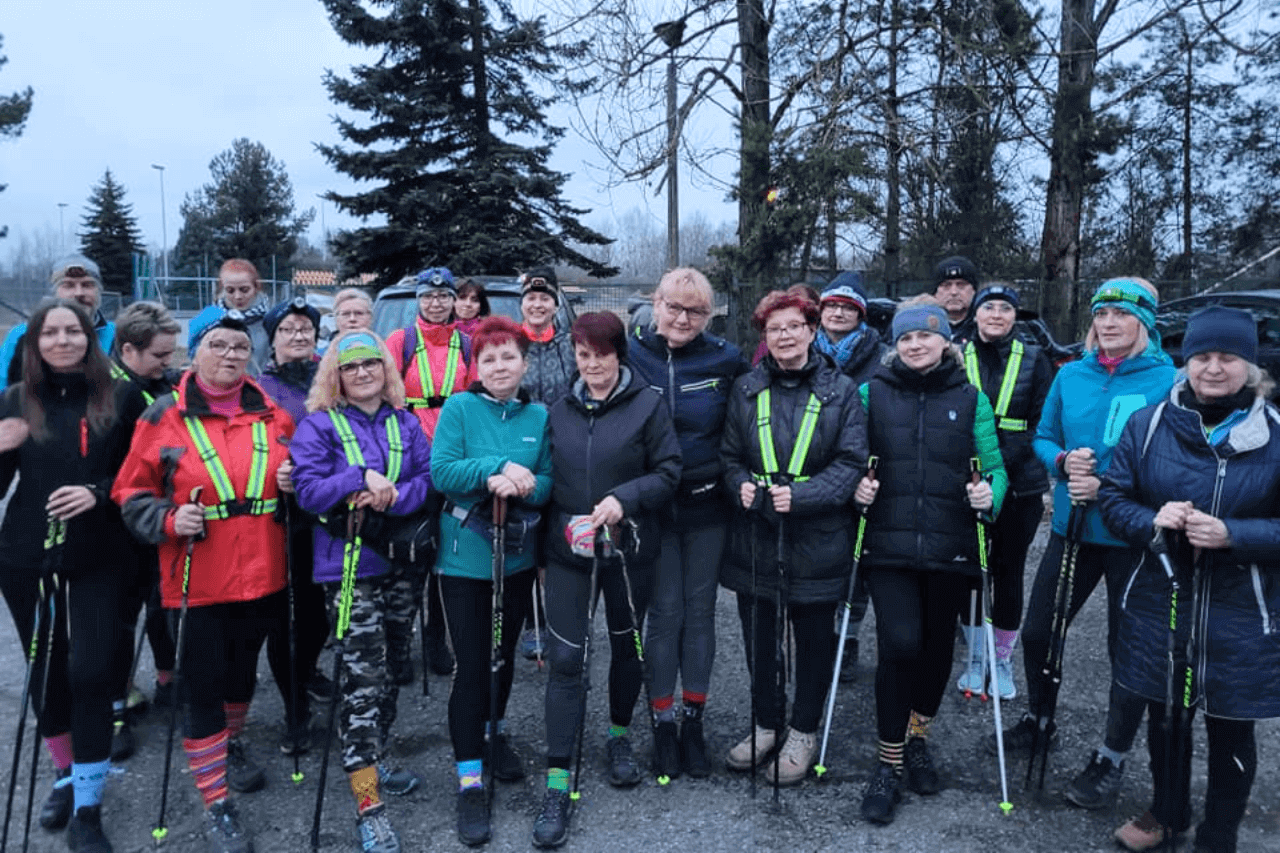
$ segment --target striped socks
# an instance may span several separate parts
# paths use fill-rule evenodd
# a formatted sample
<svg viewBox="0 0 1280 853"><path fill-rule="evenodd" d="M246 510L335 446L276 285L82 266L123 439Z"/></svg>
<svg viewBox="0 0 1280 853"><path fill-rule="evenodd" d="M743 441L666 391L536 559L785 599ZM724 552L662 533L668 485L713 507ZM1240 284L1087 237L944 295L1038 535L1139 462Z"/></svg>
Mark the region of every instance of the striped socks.
<svg viewBox="0 0 1280 853"><path fill-rule="evenodd" d="M249 708L249 703L230 703L224 702L223 706L227 730L230 738L235 738L243 731Z"/></svg>
<svg viewBox="0 0 1280 853"><path fill-rule="evenodd" d="M892 767L899 773L902 771L905 742L889 743L882 740L878 742L878 755L881 762Z"/></svg>
<svg viewBox="0 0 1280 853"><path fill-rule="evenodd" d="M483 781L482 761L480 759L457 762L457 771L459 779L459 790L482 787Z"/></svg>
<svg viewBox="0 0 1280 853"><path fill-rule="evenodd" d="M196 739L184 738L183 745L188 757L188 763L197 787L201 794L206 808L227 798L228 794L226 775L228 730L223 730L206 738Z"/></svg>

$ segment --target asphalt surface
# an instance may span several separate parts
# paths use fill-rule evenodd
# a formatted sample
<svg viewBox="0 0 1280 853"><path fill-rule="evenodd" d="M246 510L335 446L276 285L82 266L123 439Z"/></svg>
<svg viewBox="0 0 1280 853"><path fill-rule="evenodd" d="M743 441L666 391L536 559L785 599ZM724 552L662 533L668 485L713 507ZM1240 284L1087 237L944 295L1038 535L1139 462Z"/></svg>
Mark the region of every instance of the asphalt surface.
<svg viewBox="0 0 1280 853"><path fill-rule="evenodd" d="M607 651L594 655L582 793L564 851L780 852L863 850L908 853L1000 851L1112 851L1114 828L1147 807L1151 788L1144 734L1134 749L1118 804L1095 813L1067 806L1058 793L1085 764L1103 729L1109 674L1105 654L1105 622L1101 589L1086 606L1068 640L1066 675L1057 716L1061 741L1051 757L1045 795L1038 798L1024 788L1025 758L1009 761L1011 814L1001 814L997 764L981 744L992 730L992 706L949 689L930 738L947 787L934 798L907 794L891 827L862 823L858 809L865 781L875 764L873 615L864 624L858 682L839 689L826 777L783 790L777 803L762 775L753 799L747 777L724 770L723 755L748 730L749 710L741 636L732 595L721 591L718 612L718 654L705 725L717 769L708 780L676 779L663 788L650 778L629 791L609 787L603 769ZM402 690L393 746L396 759L425 776L424 786L406 798L387 799L405 851L464 850L454 832L455 773L447 729L448 678L430 676L431 696L422 697L420 682ZM290 782L291 761L277 751L283 731L283 706L263 660L246 733L254 755L268 770L268 788L237 800L260 853L307 850L320 766L319 748L301 759L302 783ZM532 822L541 802L544 674L521 658L508 714L508 729L529 773L523 782L498 786L490 851L530 851ZM137 727L139 751L114 769L104 800L105 827L116 851L155 850L150 830L157 818L166 728L164 716L154 712ZM1280 724L1259 724L1260 769L1242 829L1240 851L1280 851ZM175 773L169 788L168 851L203 851L202 810L180 749L175 748ZM0 726L6 786L24 665L6 610L0 630ZM322 851L358 851L350 789L335 762L330 768L320 840ZM1197 725L1192 802L1201 807L1205 782L1204 727ZM20 849L28 749L24 750L10 847ZM30 849L38 852L66 850L64 836L33 827ZM638 753L647 757L651 738L640 706L632 729ZM149 651L144 651L137 682L149 693L154 678ZM42 756L36 788L37 809L53 777ZM1022 696L1003 706L1006 721L1016 717L1025 706ZM607 649L602 613L597 620L595 650ZM1047 529L1042 527L1028 565L1036 566ZM963 648L957 643L955 678ZM327 652L320 663L329 672Z"/></svg>

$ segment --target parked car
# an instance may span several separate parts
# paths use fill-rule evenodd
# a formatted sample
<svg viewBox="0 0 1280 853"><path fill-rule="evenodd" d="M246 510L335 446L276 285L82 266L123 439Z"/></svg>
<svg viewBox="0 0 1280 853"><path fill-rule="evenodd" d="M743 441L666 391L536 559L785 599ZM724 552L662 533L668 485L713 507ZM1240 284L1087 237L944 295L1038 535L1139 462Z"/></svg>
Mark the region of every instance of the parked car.
<svg viewBox="0 0 1280 853"><path fill-rule="evenodd" d="M1249 311L1257 321L1259 344L1258 364L1274 378L1280 378L1280 288L1230 292L1218 292L1187 297L1166 302L1160 305L1157 312L1157 327L1161 335L1162 345L1178 366L1182 366L1181 346L1188 318L1198 310L1210 305L1221 305ZM1280 395L1273 395L1274 400Z"/></svg>
<svg viewBox="0 0 1280 853"><path fill-rule="evenodd" d="M373 330L384 339L393 330L410 327L417 314L416 284L414 276L407 276L395 284L383 289L377 295L374 303ZM509 317L518 323L522 321L520 305L521 300L520 285L517 279L508 277L471 276L472 280L482 283L491 309L491 314ZM568 330L575 318L571 298L562 298L555 319L556 330Z"/></svg>

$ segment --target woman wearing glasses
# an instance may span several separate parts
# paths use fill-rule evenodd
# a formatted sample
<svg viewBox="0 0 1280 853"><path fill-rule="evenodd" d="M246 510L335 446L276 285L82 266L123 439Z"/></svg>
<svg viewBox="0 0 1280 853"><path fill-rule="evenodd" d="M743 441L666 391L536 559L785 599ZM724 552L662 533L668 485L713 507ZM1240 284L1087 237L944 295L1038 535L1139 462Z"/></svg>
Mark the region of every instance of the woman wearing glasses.
<svg viewBox="0 0 1280 853"><path fill-rule="evenodd" d="M703 274L693 268L678 268L665 274L653 295L654 324L635 330L630 364L640 379L660 392L670 411L681 446L683 469L669 518L661 533L661 551L656 567L653 599L648 617L647 656L652 665L651 703L656 723L652 771L657 777L676 778L682 770L697 779L707 776L711 769L703 733L703 715L715 652L715 609L718 575L726 537L727 494L721 481L723 470L718 451L732 382L748 368L739 348L704 331L714 307L712 286ZM674 705L677 677L682 687L680 709Z"/></svg>

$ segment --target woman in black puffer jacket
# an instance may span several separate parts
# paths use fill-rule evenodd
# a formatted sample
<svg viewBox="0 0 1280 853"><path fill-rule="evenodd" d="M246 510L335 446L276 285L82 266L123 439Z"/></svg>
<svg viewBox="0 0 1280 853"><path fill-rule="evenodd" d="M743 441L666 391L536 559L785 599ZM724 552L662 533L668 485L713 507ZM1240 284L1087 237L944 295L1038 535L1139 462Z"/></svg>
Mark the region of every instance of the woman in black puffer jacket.
<svg viewBox="0 0 1280 853"><path fill-rule="evenodd" d="M835 661L831 630L836 606L847 594L852 544L849 502L867 456L865 422L853 382L812 346L819 319L819 307L805 295L775 291L765 296L754 313L753 322L763 334L769 351L758 366L736 381L730 399L721 451L726 483L737 507L730 529L728 553L720 581L737 595L758 717L756 728L729 751L726 764L732 769L754 771L752 756L760 764L780 745L782 750L768 768L781 784L796 784L804 778L817 756L816 733ZM786 701L777 688L778 605L790 619L795 639L796 689L789 730L781 744ZM778 531L785 524L782 586L779 590ZM811 424L812 437L805 446L806 424Z"/></svg>

